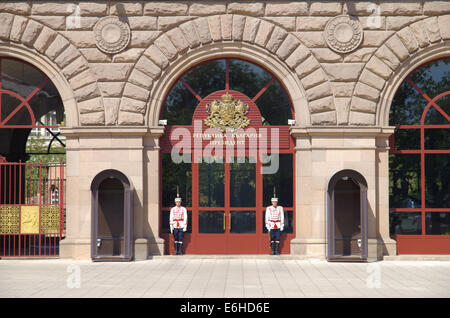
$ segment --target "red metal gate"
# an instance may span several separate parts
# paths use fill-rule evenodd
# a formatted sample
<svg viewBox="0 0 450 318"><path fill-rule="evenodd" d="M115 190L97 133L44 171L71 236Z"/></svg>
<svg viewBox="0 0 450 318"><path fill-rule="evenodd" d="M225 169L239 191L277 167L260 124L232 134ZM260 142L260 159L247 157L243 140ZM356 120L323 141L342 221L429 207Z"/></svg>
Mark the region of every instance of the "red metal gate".
<svg viewBox="0 0 450 318"><path fill-rule="evenodd" d="M7 162L0 159L0 257L59 257L59 241L65 237L65 166L65 162L51 163L37 163Z"/></svg>

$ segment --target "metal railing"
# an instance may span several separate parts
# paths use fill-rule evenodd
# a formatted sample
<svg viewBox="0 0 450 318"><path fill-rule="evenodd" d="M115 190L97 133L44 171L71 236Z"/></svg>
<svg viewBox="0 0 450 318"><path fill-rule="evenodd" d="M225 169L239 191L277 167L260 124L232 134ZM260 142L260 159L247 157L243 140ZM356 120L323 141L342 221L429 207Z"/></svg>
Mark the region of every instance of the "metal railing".
<svg viewBox="0 0 450 318"><path fill-rule="evenodd" d="M59 241L65 237L65 162L49 163L38 163L8 162L2 161L0 165L0 257L59 257Z"/></svg>

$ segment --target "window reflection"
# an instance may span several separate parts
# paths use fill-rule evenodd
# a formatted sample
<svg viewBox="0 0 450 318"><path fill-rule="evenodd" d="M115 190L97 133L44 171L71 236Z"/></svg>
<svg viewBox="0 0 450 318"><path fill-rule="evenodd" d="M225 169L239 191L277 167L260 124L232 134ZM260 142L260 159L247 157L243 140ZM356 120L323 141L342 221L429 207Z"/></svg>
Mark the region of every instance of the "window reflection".
<svg viewBox="0 0 450 318"><path fill-rule="evenodd" d="M443 150L450 149L450 129L425 129L425 149L438 150Z"/></svg>
<svg viewBox="0 0 450 318"><path fill-rule="evenodd" d="M256 233L256 211L231 211L230 214L231 224L230 233Z"/></svg>
<svg viewBox="0 0 450 318"><path fill-rule="evenodd" d="M219 90L223 90L225 87L225 60L221 59L208 62L201 64L191 70L185 75L182 77L185 82L202 98L203 98L212 93Z"/></svg>
<svg viewBox="0 0 450 318"><path fill-rule="evenodd" d="M171 154L162 154L162 206L167 207L174 206L174 200L177 194L177 186L179 189L179 193L182 199L182 205L188 207L192 206L192 172L190 163L181 163L177 164L172 161Z"/></svg>
<svg viewBox="0 0 450 318"><path fill-rule="evenodd" d="M440 109L441 111L438 110L438 109L433 106L429 109L426 115L425 122L426 125L446 125L450 123L448 121L441 112L442 111L445 112L447 115L450 114L450 95L446 95L438 99L435 103ZM450 84L450 80L449 83L447 84Z"/></svg>
<svg viewBox="0 0 450 318"><path fill-rule="evenodd" d="M426 215L426 234L431 235L450 235L450 212L427 212Z"/></svg>
<svg viewBox="0 0 450 318"><path fill-rule="evenodd" d="M287 119L293 119L289 99L279 82L275 81L256 101L256 103L260 111L263 118L263 125L287 125Z"/></svg>
<svg viewBox="0 0 450 318"><path fill-rule="evenodd" d="M421 235L421 212L390 212L389 217L390 215L390 235L402 234L409 235Z"/></svg>
<svg viewBox="0 0 450 318"><path fill-rule="evenodd" d="M409 75L399 88L392 102L390 110L390 125L402 125L401 129L397 127L394 138L395 149L390 149L390 208L396 212L391 212L390 217L391 234L421 234L420 219L425 218L426 227L426 234L444 235L448 229L448 215L437 212L427 212L424 208L433 208L437 209L450 207L450 157L447 152L450 148L450 132L449 128L450 102L449 88L450 84L450 58L431 62L417 69ZM408 212L408 209L420 209L420 212ZM425 154L420 156L421 145L423 145ZM403 212L397 212L396 208L404 208ZM424 132L423 137L419 134L422 128ZM421 180L422 175L426 176Z"/></svg>
<svg viewBox="0 0 450 318"><path fill-rule="evenodd" d="M397 129L394 134L395 142L395 149L398 150L403 150L420 149L420 129Z"/></svg>
<svg viewBox="0 0 450 318"><path fill-rule="evenodd" d="M49 112L56 111L56 120L59 125L64 119L64 110L62 100L56 88L53 84L44 74L34 67L21 61L7 58L0 59L1 68L1 72L0 76L2 89L13 93L14 94L4 92L1 96L1 116L2 120L6 119L23 101L13 95L16 94L25 99L29 98L28 103L31 108L36 121L36 125L39 125L38 120ZM23 106L5 125L31 125L32 121L28 110Z"/></svg>
<svg viewBox="0 0 450 318"><path fill-rule="evenodd" d="M420 120L423 112L428 102L411 84L405 81L400 86L395 95L390 108L390 125L407 125L420 124ZM416 70L407 77L424 93L431 98L447 91L450 84L450 59L448 58L427 64ZM427 116L425 124L436 124L442 122L442 115L438 115L433 109ZM448 95L437 101L438 106L445 110L449 114L449 108ZM449 122L443 122L446 124Z"/></svg>
<svg viewBox="0 0 450 318"><path fill-rule="evenodd" d="M224 163L211 162L212 160L204 158L202 163L199 163L199 206L206 207L224 207Z"/></svg>
<svg viewBox="0 0 450 318"><path fill-rule="evenodd" d="M293 154L279 154L279 168L277 172L273 174L263 174L263 205L267 206L271 205L271 199L273 196L273 192L274 186L276 189L276 194L278 198L278 204L284 207L293 207L293 173L292 175L293 167Z"/></svg>
<svg viewBox="0 0 450 318"><path fill-rule="evenodd" d="M412 155L392 154L389 156L390 164L389 162L390 171L389 175L390 179L390 207L395 208L421 208L420 179L421 172L420 169L420 155Z"/></svg>
<svg viewBox="0 0 450 318"><path fill-rule="evenodd" d="M450 208L450 156L447 154L427 154L425 157L425 167L426 207L431 208Z"/></svg>
<svg viewBox="0 0 450 318"><path fill-rule="evenodd" d="M250 163L256 161L253 159L245 158L236 158L235 162L230 164L230 207L254 207L256 204L256 163Z"/></svg>
<svg viewBox="0 0 450 318"><path fill-rule="evenodd" d="M242 93L251 98L253 98L272 78L272 76L264 70L254 64L245 61L239 60L229 60L230 89L242 92Z"/></svg>
<svg viewBox="0 0 450 318"><path fill-rule="evenodd" d="M199 211L199 233L225 233L225 211Z"/></svg>

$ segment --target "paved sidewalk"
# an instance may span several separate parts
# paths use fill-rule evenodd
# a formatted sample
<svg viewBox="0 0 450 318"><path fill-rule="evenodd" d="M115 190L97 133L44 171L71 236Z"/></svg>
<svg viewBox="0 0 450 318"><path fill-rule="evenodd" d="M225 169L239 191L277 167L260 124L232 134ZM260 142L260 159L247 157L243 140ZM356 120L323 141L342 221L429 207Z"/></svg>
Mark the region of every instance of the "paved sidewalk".
<svg viewBox="0 0 450 318"><path fill-rule="evenodd" d="M372 263L331 263L321 260L259 259L191 259L180 257L170 257L145 261L121 263L93 263L89 261L55 260L0 260L0 297L182 297L186 298L199 297L249 297L256 298L269 297L273 298L288 297L450 297L450 261L387 261ZM79 276L80 287L76 289ZM177 288L173 288L175 280Z"/></svg>

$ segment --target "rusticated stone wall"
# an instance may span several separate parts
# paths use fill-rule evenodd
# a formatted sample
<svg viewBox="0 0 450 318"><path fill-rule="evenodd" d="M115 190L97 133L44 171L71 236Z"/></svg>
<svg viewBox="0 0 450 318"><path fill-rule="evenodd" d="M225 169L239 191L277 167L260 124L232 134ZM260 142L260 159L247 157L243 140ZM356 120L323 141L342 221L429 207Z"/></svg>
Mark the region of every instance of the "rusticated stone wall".
<svg viewBox="0 0 450 318"><path fill-rule="evenodd" d="M94 125L157 125L148 119L150 101L161 77L172 72L174 63L194 51L207 50L214 44L224 43L238 47L244 43L259 49L284 64L300 81L308 106L311 125L384 125L376 120L376 114L384 95L388 80L408 64L408 59L435 45L450 46L450 1L235 1L197 1L0 1L0 47L12 46L41 55L63 73L76 101L79 126ZM329 48L323 35L326 24L334 17L342 14L350 14L360 22L364 32L362 42L356 50L348 53L337 53ZM129 25L131 32L130 42L124 51L114 54L103 53L97 46L93 29L99 18L109 16L120 16L120 20Z"/></svg>

